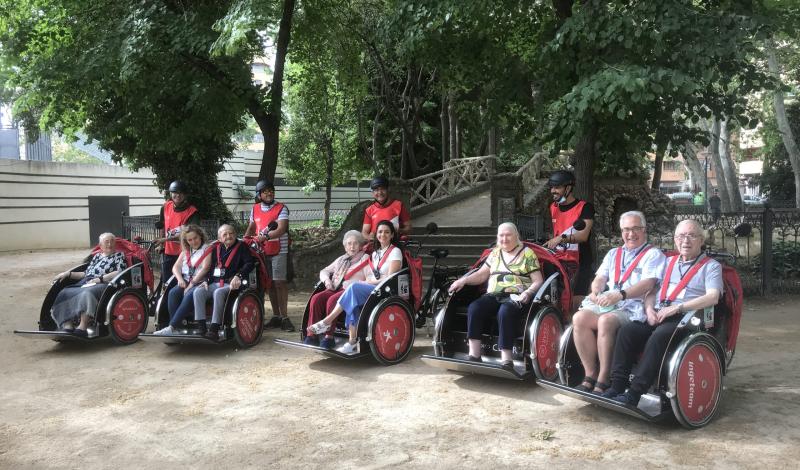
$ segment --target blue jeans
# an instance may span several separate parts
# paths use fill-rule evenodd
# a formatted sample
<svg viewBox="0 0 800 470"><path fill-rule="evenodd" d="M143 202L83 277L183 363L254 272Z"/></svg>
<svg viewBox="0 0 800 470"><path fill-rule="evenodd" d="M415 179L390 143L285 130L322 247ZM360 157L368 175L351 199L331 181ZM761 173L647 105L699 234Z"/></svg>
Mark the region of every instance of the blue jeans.
<svg viewBox="0 0 800 470"><path fill-rule="evenodd" d="M357 323L360 312L375 286L369 283L357 282L349 286L342 295L337 303L342 307L346 314L345 321L345 327L358 324Z"/></svg>
<svg viewBox="0 0 800 470"><path fill-rule="evenodd" d="M169 291L168 298L168 309L170 316L170 325L176 327L180 324L182 320L195 312L195 320L205 320L205 309L199 310L194 309L193 298L193 294L197 286L192 287L185 293L180 286L177 285Z"/></svg>

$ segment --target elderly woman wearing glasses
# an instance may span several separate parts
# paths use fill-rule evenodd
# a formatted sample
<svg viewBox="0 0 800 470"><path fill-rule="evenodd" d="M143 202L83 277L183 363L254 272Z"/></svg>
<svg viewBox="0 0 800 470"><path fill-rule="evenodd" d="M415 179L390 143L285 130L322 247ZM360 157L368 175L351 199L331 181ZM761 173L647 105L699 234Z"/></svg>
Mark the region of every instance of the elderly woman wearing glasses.
<svg viewBox="0 0 800 470"><path fill-rule="evenodd" d="M321 270L319 275L320 281L325 285L325 290L315 293L310 300L308 324L308 328L320 321L329 313L333 311L338 300L349 286L355 282L365 282L369 273L369 255L362 251L364 239L361 233L356 230L350 230L343 236L343 242L345 253L336 259L328 266ZM322 347L330 349L335 345L332 328L324 332L324 337L320 339L317 334L309 333L304 340L306 344L318 344Z"/></svg>

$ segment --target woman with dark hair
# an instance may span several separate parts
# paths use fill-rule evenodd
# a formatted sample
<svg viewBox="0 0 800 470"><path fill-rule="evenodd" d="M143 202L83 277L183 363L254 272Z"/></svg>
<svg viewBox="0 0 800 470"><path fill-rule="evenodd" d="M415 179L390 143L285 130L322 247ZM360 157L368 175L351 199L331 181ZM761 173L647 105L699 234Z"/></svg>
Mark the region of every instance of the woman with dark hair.
<svg viewBox="0 0 800 470"><path fill-rule="evenodd" d="M396 245L396 238L397 232L391 221L383 220L377 224L376 234L374 242L374 250L369 261L369 271L366 281L353 283L346 289L329 315L322 320L308 327L308 334L320 335L328 331L342 312L346 313L345 325L349 332L349 341L336 350L349 355L355 351L357 343L357 329L358 317L361 309L376 285L402 268L402 251Z"/></svg>
<svg viewBox="0 0 800 470"><path fill-rule="evenodd" d="M90 321L94 318L100 297L107 286L108 282L127 267L124 254L115 249L116 237L111 233L104 233L99 236L100 251L93 256L87 268L83 273L66 271L57 275L56 280L73 279L81 278L78 283L64 288L58 293L51 311L51 315L58 327L77 336L87 336L87 328ZM79 322L78 326L74 328L74 323L77 318Z"/></svg>

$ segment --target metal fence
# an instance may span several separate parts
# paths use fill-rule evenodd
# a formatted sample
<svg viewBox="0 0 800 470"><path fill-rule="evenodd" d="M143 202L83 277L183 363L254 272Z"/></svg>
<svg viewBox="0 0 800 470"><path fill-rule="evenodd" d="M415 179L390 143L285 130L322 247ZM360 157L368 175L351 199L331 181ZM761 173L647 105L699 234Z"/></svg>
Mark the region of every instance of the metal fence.
<svg viewBox="0 0 800 470"><path fill-rule="evenodd" d="M774 293L800 293L800 209L772 209L762 207L758 210L752 209L742 212L722 214L716 221L711 214L673 214L673 229L681 220L690 219L697 220L707 231L706 247L712 250L730 253L736 258L733 264L739 272L745 295L770 295ZM649 241L662 249L674 249L673 237L671 232L648 231ZM597 250L600 260L610 248L621 244L621 239L619 235L610 238L597 236L598 245ZM746 236L737 236L737 227L741 228L745 224L749 225L752 231Z"/></svg>

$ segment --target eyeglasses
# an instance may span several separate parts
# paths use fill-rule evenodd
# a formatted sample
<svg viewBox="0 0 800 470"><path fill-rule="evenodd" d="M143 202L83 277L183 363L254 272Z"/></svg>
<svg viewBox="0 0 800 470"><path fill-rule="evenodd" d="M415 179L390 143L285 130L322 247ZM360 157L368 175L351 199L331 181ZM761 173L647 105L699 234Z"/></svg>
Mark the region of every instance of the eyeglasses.
<svg viewBox="0 0 800 470"><path fill-rule="evenodd" d="M677 234L674 236L675 240L682 241L684 240L693 241L697 240L701 238L699 234L693 234L689 233L691 234Z"/></svg>
<svg viewBox="0 0 800 470"><path fill-rule="evenodd" d="M632 227L624 227L620 230L624 233L642 232L645 228L642 226L634 226Z"/></svg>

